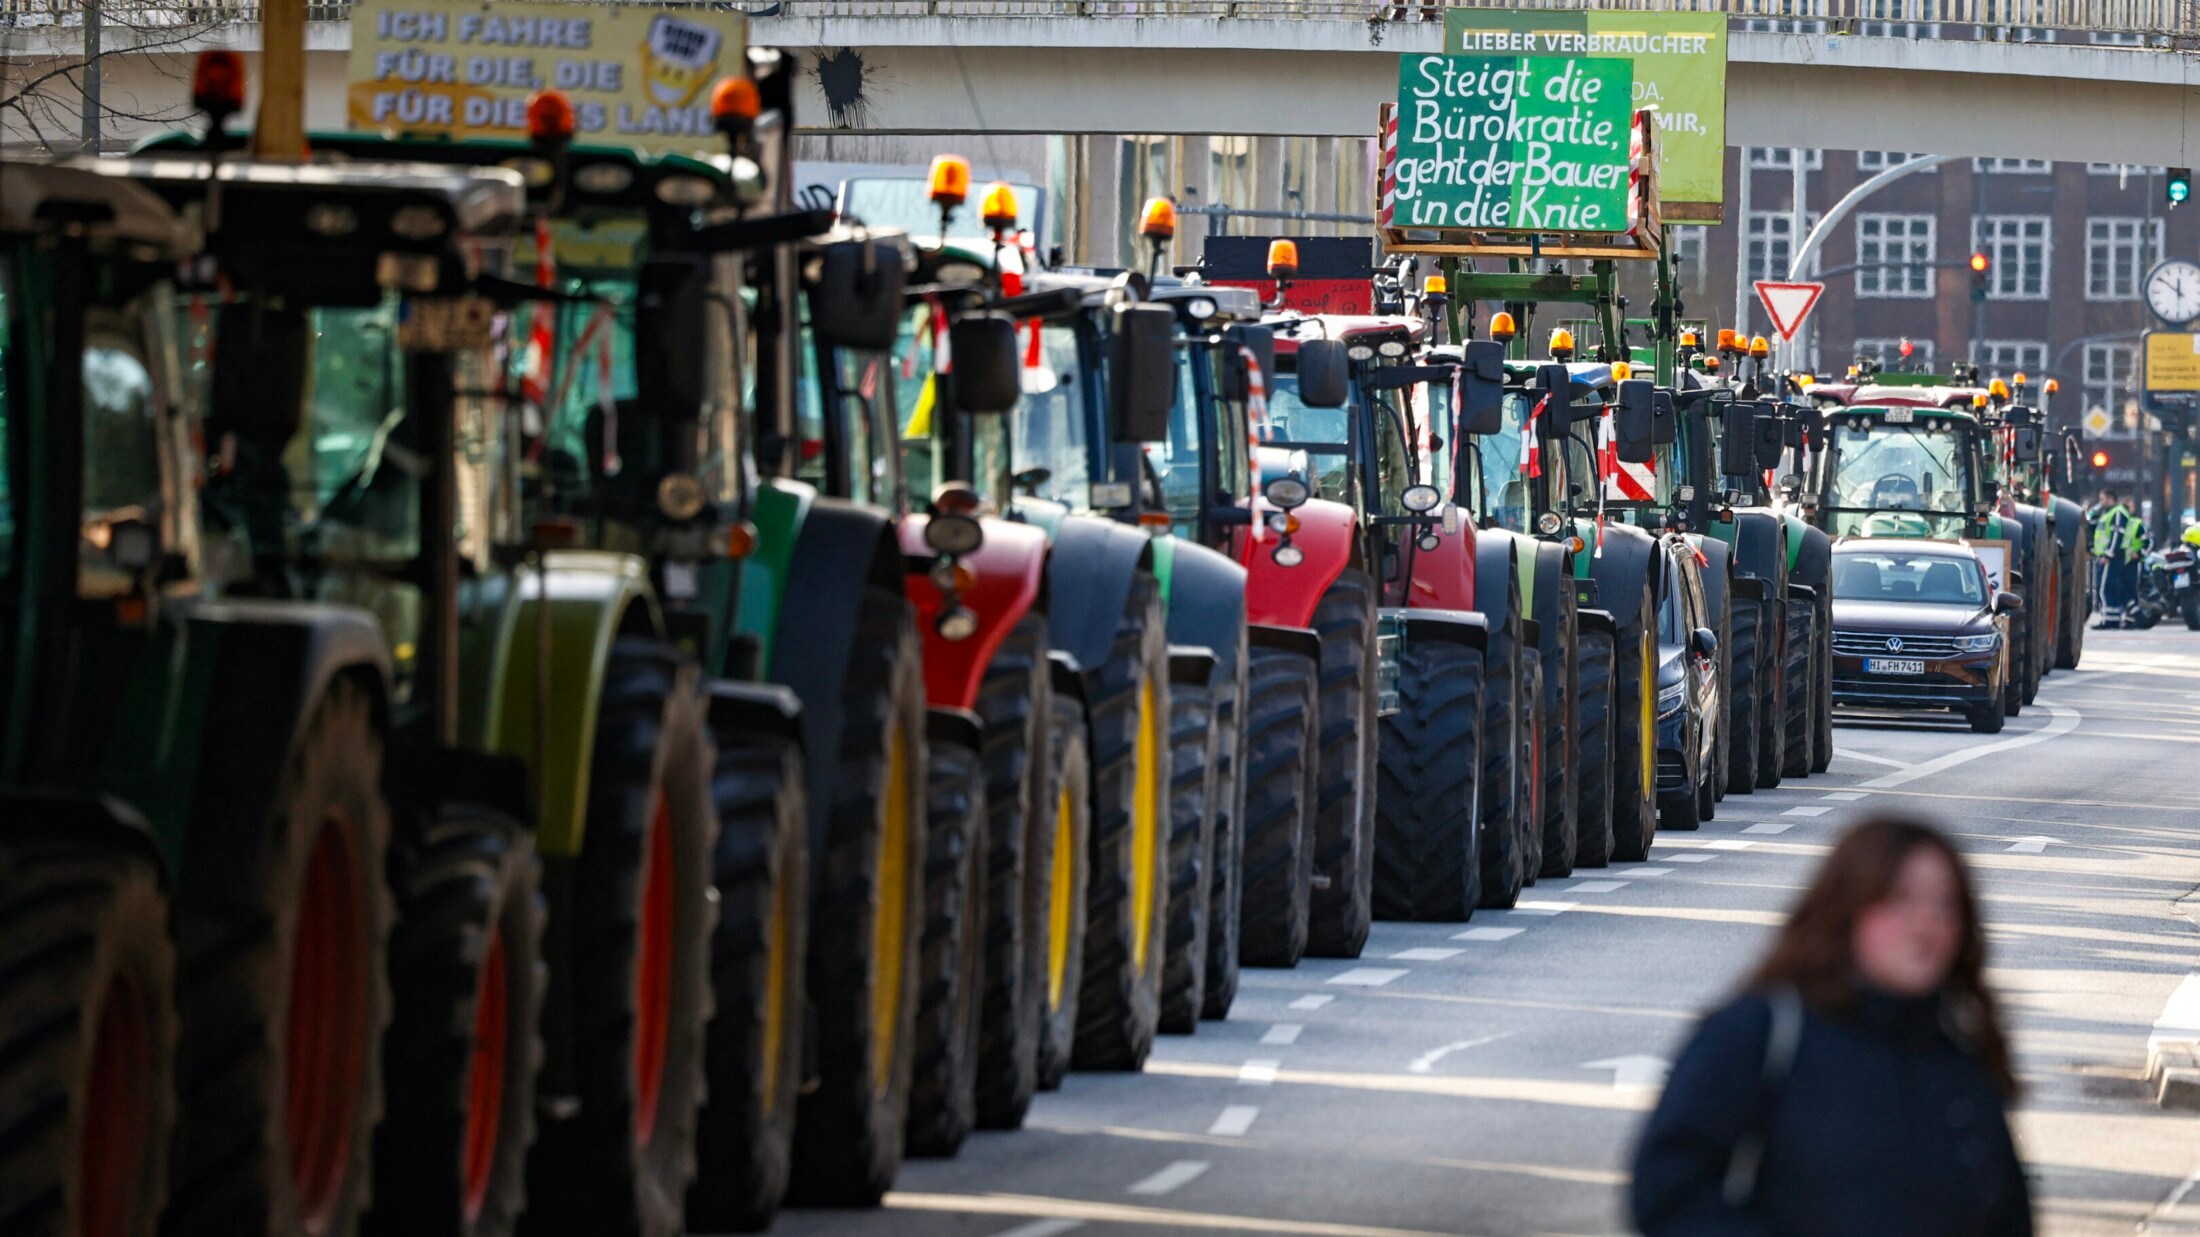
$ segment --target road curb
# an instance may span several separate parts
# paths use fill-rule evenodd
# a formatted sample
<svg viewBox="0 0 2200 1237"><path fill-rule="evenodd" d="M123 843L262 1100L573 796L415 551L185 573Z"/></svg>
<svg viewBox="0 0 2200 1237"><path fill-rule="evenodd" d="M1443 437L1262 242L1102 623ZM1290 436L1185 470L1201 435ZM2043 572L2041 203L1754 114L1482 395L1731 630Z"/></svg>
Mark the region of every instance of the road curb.
<svg viewBox="0 0 2200 1237"><path fill-rule="evenodd" d="M2169 999L2148 1040L2146 1078L2159 1107L2200 1112L2200 973L2189 974Z"/></svg>

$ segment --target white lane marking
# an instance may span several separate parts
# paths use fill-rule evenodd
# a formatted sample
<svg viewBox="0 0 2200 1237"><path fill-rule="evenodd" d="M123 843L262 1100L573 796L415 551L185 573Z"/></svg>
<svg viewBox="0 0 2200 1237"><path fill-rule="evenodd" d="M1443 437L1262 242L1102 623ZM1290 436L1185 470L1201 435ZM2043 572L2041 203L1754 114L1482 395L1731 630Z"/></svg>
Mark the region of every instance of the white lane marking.
<svg viewBox="0 0 2200 1237"><path fill-rule="evenodd" d="M1252 1059L1241 1066L1237 1079L1240 1084L1260 1086L1270 1085L1275 1081L1281 1064L1279 1060L1271 1059Z"/></svg>
<svg viewBox="0 0 2200 1237"><path fill-rule="evenodd" d="M1829 806L1817 805L1790 807L1781 814L1785 816L1808 817L1815 817L1823 815L1832 810Z"/></svg>
<svg viewBox="0 0 2200 1237"><path fill-rule="evenodd" d="M1330 994L1309 994L1295 999L1289 1003L1288 1008L1295 1010L1314 1010L1322 1008L1334 1000L1334 996Z"/></svg>
<svg viewBox="0 0 2200 1237"><path fill-rule="evenodd" d="M1609 1070L1613 1072L1613 1086L1620 1089L1654 1089L1661 1085L1668 1071L1669 1064L1665 1059L1647 1055L1634 1055L1582 1063L1578 1068L1594 1070Z"/></svg>
<svg viewBox="0 0 2200 1237"><path fill-rule="evenodd" d="M1554 916L1577 907L1577 903L1563 901L1524 900L1516 902L1510 913L1517 915L1544 916Z"/></svg>
<svg viewBox="0 0 2200 1237"><path fill-rule="evenodd" d="M1258 1106L1248 1105L1230 1105L1225 1107L1207 1131L1210 1136L1237 1137L1247 1133L1257 1118L1260 1110Z"/></svg>
<svg viewBox="0 0 2200 1237"><path fill-rule="evenodd" d="M2050 704L2045 706L2050 714L2050 722L2036 730L1997 742L1965 747L1917 765L1858 784L1855 789L1862 791L1891 788L1936 775L1948 769L1988 755L2037 744L2068 733L2077 728L2082 718L2077 709Z"/></svg>
<svg viewBox="0 0 2200 1237"><path fill-rule="evenodd" d="M1712 850L1745 850L1753 847L1754 843L1746 840L1732 839L1719 839L1705 843L1705 849ZM1769 829L1768 832L1780 832L1784 829ZM1753 826L1752 829L1763 828L1762 826Z"/></svg>
<svg viewBox="0 0 2200 1237"><path fill-rule="evenodd" d="M1522 933L1525 929L1517 927L1488 927L1476 926L1449 937L1456 941L1497 941L1509 939Z"/></svg>
<svg viewBox="0 0 2200 1237"><path fill-rule="evenodd" d="M1295 1043L1304 1029L1302 1024L1286 1023L1278 1023L1270 1026L1259 1042L1264 1045L1288 1046Z"/></svg>
<svg viewBox="0 0 2200 1237"><path fill-rule="evenodd" d="M1054 1218L1038 1220L993 1234L992 1237L1054 1237L1084 1227L1085 1221L1077 1219Z"/></svg>
<svg viewBox="0 0 2200 1237"><path fill-rule="evenodd" d="M1160 1195L1170 1193L1202 1175L1211 1166L1207 1161L1175 1161L1163 1169L1129 1187L1129 1193L1141 1195Z"/></svg>
<svg viewBox="0 0 2200 1237"><path fill-rule="evenodd" d="M1445 961L1464 952L1460 949L1428 947L1418 947L1404 950L1388 955L1389 959L1404 961Z"/></svg>
<svg viewBox="0 0 2200 1237"><path fill-rule="evenodd" d="M1604 893L1616 891L1626 886L1629 882L1622 880L1579 880L1562 892L1569 893Z"/></svg>
<svg viewBox="0 0 2200 1237"><path fill-rule="evenodd" d="M1744 829L1743 833L1754 834L1779 835L1794 827L1794 822L1768 822L1751 825Z"/></svg>
<svg viewBox="0 0 2200 1237"><path fill-rule="evenodd" d="M1675 870L1669 867L1651 866L1635 866L1615 870L1617 874L1629 877L1653 877L1669 874Z"/></svg>
<svg viewBox="0 0 2200 1237"><path fill-rule="evenodd" d="M2033 836L2015 840L2007 848L2006 853L2042 854L2049 845L2055 844L2056 839L2045 836Z"/></svg>
<svg viewBox="0 0 2200 1237"><path fill-rule="evenodd" d="M1408 1064L1409 1073L1426 1074L1431 1072L1435 1063L1447 1055L1476 1047L1505 1038L1516 1032L1506 1031L1446 1044L1422 1055Z"/></svg>
<svg viewBox="0 0 2200 1237"><path fill-rule="evenodd" d="M1844 802L1860 800L1866 796L1863 792L1842 791L1828 793L1821 796L1822 800L1830 802Z"/></svg>
<svg viewBox="0 0 2200 1237"><path fill-rule="evenodd" d="M1679 853L1660 856L1662 862L1697 863L1711 862L1716 856L1702 853Z"/></svg>
<svg viewBox="0 0 2200 1237"><path fill-rule="evenodd" d="M1372 987L1386 985L1408 973L1404 968L1379 968L1362 967L1351 969L1330 978L1327 983L1350 986L1367 986Z"/></svg>
<svg viewBox="0 0 2200 1237"><path fill-rule="evenodd" d="M1834 754L1838 758L1845 758L1904 769L1912 767L1909 762L1861 752L1842 749L1836 749Z"/></svg>

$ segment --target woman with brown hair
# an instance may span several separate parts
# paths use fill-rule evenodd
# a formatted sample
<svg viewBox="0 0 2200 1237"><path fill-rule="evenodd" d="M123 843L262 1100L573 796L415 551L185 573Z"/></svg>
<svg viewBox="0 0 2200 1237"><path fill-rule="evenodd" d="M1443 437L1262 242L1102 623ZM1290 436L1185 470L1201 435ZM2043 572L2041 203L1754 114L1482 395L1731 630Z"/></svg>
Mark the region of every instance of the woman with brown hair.
<svg viewBox="0 0 2200 1237"><path fill-rule="evenodd" d="M1631 1201L1635 1224L1646 1234L1870 1234L1874 1237L2030 1234L2029 1194L2005 1116L2017 1088L1993 999L1983 980L1984 944L1976 903L1960 856L1942 834L1921 823L1884 817L1856 826L1837 844L1744 993L1705 1019L1677 1062L1636 1153Z"/></svg>

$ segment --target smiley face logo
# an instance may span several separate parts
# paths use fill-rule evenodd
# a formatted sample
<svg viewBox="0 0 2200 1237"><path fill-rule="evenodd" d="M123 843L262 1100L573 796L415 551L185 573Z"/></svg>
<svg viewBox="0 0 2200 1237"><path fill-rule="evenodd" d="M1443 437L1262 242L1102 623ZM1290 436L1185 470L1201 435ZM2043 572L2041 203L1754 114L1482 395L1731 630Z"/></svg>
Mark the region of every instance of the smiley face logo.
<svg viewBox="0 0 2200 1237"><path fill-rule="evenodd" d="M653 101L665 107L687 106L715 77L724 36L714 28L661 13L653 19L646 39L641 48L643 73Z"/></svg>

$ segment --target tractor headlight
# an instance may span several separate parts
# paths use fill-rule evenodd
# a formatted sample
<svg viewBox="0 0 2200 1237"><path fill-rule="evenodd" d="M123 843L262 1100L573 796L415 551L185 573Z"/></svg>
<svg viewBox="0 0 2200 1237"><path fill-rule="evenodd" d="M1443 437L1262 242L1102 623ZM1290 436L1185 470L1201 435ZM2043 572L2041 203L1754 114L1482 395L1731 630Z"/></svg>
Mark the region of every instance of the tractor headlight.
<svg viewBox="0 0 2200 1237"><path fill-rule="evenodd" d="M979 521L967 515L952 513L934 515L928 522L924 531L924 539L928 547L940 554L958 556L970 554L979 548L983 541L983 529Z"/></svg>
<svg viewBox="0 0 2200 1237"><path fill-rule="evenodd" d="M1304 562L1304 553L1296 545L1278 545L1272 554L1273 561L1279 566L1287 568L1295 568Z"/></svg>
<svg viewBox="0 0 2200 1237"><path fill-rule="evenodd" d="M1546 511L1539 516L1537 522L1537 531L1546 536L1556 535L1564 525L1564 519L1560 514L1554 511Z"/></svg>
<svg viewBox="0 0 2200 1237"><path fill-rule="evenodd" d="M1307 502L1311 496L1310 486L1301 478L1286 476L1269 480L1264 488L1264 495L1271 504L1287 511L1297 508Z"/></svg>
<svg viewBox="0 0 2200 1237"><path fill-rule="evenodd" d="M1435 486L1426 484L1417 484L1408 487L1403 491L1400 501L1407 511L1416 514L1422 514L1432 510L1442 501L1441 493Z"/></svg>

